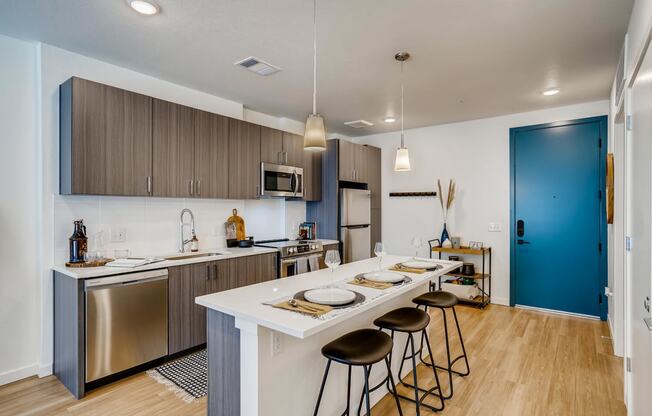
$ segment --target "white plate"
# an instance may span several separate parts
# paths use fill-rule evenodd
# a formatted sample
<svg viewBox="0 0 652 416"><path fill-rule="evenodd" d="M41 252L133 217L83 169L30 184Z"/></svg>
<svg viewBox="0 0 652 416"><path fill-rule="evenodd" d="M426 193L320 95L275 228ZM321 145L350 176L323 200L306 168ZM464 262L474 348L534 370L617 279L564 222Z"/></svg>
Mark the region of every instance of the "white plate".
<svg viewBox="0 0 652 416"><path fill-rule="evenodd" d="M434 262L421 260L409 260L402 263L401 264L406 267L412 268L425 269L432 269L436 267L438 265Z"/></svg>
<svg viewBox="0 0 652 416"><path fill-rule="evenodd" d="M328 305L342 305L353 302L356 296L355 293L349 290L337 288L323 288L319 289L308 290L304 293L304 297L307 301L319 304Z"/></svg>
<svg viewBox="0 0 652 416"><path fill-rule="evenodd" d="M397 283L405 280L405 276L401 274L387 271L375 271L373 272L364 273L363 276L365 279L373 282L390 283Z"/></svg>

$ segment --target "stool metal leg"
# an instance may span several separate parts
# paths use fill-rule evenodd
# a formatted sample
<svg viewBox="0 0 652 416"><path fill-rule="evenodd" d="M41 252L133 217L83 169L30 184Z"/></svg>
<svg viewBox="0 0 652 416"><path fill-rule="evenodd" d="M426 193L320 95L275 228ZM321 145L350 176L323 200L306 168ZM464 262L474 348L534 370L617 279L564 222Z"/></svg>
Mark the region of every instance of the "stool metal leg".
<svg viewBox="0 0 652 416"><path fill-rule="evenodd" d="M455 373L457 374L464 377L464 376L468 376L470 373L470 368L466 351L459 323L456 312L455 307L452 308L455 321L461 345L466 367L466 371L465 373L461 373L457 372Z"/></svg>
<svg viewBox="0 0 652 416"><path fill-rule="evenodd" d="M420 416L420 405L418 385L417 376L417 368L415 356L416 355L414 343L414 338L413 334L409 334L410 338L411 350L412 353L411 357L413 368L413 377L415 389L414 390L415 394L416 414L418 416Z"/></svg>
<svg viewBox="0 0 652 416"><path fill-rule="evenodd" d="M366 399L366 415L369 416L371 415L369 387L369 370L367 366L363 366L364 371L365 381L364 387Z"/></svg>
<svg viewBox="0 0 652 416"><path fill-rule="evenodd" d="M386 368L387 367L389 383L391 384L391 389L390 391L394 397L399 412L399 416L403 416L402 410L397 392L393 377L391 370L390 362L387 357L386 359L385 357Z"/></svg>
<svg viewBox="0 0 652 416"><path fill-rule="evenodd" d="M350 415L350 404L351 384L351 378L352 366L348 365L348 372L347 393L347 404L345 414L348 416Z"/></svg>
<svg viewBox="0 0 652 416"><path fill-rule="evenodd" d="M331 364L331 360L328 360L324 375L319 394L314 413L314 416L317 416L324 389L329 371Z"/></svg>

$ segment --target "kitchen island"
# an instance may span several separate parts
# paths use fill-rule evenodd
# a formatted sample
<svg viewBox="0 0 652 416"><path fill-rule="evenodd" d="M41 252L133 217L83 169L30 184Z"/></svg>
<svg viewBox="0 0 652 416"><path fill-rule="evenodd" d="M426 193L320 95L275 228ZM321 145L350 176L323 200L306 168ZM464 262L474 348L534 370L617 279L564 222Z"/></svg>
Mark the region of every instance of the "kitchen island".
<svg viewBox="0 0 652 416"><path fill-rule="evenodd" d="M462 263L439 260L433 261L441 265L440 269L419 274L405 273L412 281L383 291L349 284L357 274L379 269L379 260L375 258L342 265L332 273L327 269L195 298L197 304L207 307L207 344L209 361L208 416L278 416L304 416L313 413L326 361L321 354L322 346L348 332L362 328L370 328L374 319L398 307L413 306L412 299L428 290L429 284L439 276L459 267ZM318 318L272 307L268 304L290 299L298 292L335 283L339 286L353 290L365 296L366 300L355 307L335 310ZM322 415L340 414L346 405L346 366L332 366L320 411ZM362 369L353 369L352 398L359 397L363 382ZM409 259L409 257L391 255L382 259L384 268ZM370 383L375 384L383 378L384 371L372 370ZM372 393L371 399L374 404L388 392L382 388ZM403 347L405 335L397 334L394 347ZM401 353L394 354L392 366L397 372Z"/></svg>

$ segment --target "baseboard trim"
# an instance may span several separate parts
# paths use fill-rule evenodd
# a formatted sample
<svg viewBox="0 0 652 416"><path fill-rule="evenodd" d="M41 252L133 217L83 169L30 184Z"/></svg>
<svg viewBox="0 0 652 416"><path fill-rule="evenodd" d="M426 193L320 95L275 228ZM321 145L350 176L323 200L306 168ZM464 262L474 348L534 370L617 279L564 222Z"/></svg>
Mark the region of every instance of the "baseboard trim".
<svg viewBox="0 0 652 416"><path fill-rule="evenodd" d="M41 378L49 376L53 374L53 365L54 364L51 363L47 364L40 364L38 367L37 377Z"/></svg>
<svg viewBox="0 0 652 416"><path fill-rule="evenodd" d="M600 317L582 314L568 312L548 309L516 304L515 307L521 309L531 310L540 312L553 314L558 315L574 317L586 319L596 320L600 320Z"/></svg>
<svg viewBox="0 0 652 416"><path fill-rule="evenodd" d="M40 367L36 364L28 366L8 371L0 374L0 386L14 382L31 376L37 375L39 368Z"/></svg>
<svg viewBox="0 0 652 416"><path fill-rule="evenodd" d="M502 298L492 297L491 300L491 304L494 304L504 306L510 306L509 304L509 300L506 298Z"/></svg>

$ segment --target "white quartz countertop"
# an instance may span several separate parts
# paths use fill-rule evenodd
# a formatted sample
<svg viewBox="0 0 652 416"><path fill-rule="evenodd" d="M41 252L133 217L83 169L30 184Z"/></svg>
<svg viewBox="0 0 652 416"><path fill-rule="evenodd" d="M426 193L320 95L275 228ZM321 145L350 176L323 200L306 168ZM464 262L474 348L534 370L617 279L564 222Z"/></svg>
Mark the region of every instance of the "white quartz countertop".
<svg viewBox="0 0 652 416"><path fill-rule="evenodd" d="M253 247L249 248L223 248L195 253L183 253L188 255L206 253L213 253L217 252L223 254L182 259L166 260L134 268L104 267L74 268L69 268L62 265L57 265L51 266L51 270L67 275L76 279L83 279L101 277L142 271L160 269L188 264L216 261L239 257L256 255L268 253L275 253L278 249L259 247ZM171 256L182 255L179 253L170 255ZM162 258L168 256L157 256Z"/></svg>
<svg viewBox="0 0 652 416"><path fill-rule="evenodd" d="M361 273L377 270L380 262L377 258L373 258L339 266L333 273L326 269L203 296L196 298L196 304L236 317L236 321L241 320L249 322L298 338L306 338L397 297L421 285L427 290L427 282L462 265L462 263L443 260L430 260L444 267L438 270L420 274L402 273L412 278L412 282L403 285L391 290L381 291L360 286L346 285L350 289L361 293L369 299L357 307L346 309L332 318L319 319L263 304L277 299L290 298L297 292L327 285L335 281L343 284ZM382 268L387 268L396 263L411 259L406 256L386 255L383 260Z"/></svg>

